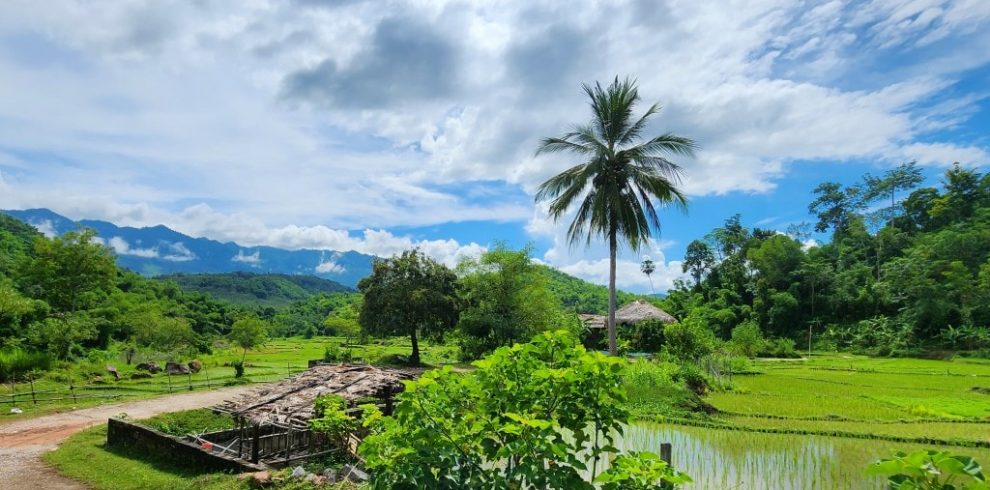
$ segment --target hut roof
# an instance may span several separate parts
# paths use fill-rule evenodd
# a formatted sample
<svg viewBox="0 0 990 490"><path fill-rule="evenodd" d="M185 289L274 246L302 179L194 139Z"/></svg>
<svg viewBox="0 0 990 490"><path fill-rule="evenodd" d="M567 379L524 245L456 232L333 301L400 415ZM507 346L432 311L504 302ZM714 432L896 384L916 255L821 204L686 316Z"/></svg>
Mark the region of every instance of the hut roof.
<svg viewBox="0 0 990 490"><path fill-rule="evenodd" d="M659 320L665 323L672 323L677 321L674 317L661 309L643 300L636 300L623 306L616 311L617 323L636 323L646 320Z"/></svg>
<svg viewBox="0 0 990 490"><path fill-rule="evenodd" d="M616 311L616 324L634 324L646 320L658 320L664 323L671 323L676 322L675 318L661 309L643 300L636 300L623 306ZM607 321L607 316L591 314L582 314L578 317L590 328L605 328Z"/></svg>
<svg viewBox="0 0 990 490"><path fill-rule="evenodd" d="M213 408L244 417L252 423L260 425L268 424L289 425L303 424L314 416L313 407L316 397L328 394L337 394L352 403L360 399L370 397L383 398L404 390L403 380L413 379L417 374L411 372L364 365L318 365L280 382L265 385Z"/></svg>

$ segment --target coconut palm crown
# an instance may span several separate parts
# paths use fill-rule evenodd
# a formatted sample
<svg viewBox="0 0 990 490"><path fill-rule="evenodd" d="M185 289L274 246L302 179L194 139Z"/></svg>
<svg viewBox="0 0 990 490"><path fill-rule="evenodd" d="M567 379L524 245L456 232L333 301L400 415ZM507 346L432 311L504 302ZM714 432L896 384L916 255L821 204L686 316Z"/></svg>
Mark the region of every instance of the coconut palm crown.
<svg viewBox="0 0 990 490"><path fill-rule="evenodd" d="M592 121L584 125L576 125L565 136L543 139L536 154L568 152L580 157L582 162L549 179L540 186L536 195L537 202L550 200L549 213L554 222L560 220L574 204L578 204L575 216L568 230L568 238L572 245L583 241L587 246L594 237L604 237L608 241L610 253L608 332L610 354L616 355L615 311L616 307L616 255L620 240L635 250L648 241L661 225L657 208L672 204L685 209L687 201L680 189L681 167L667 158L674 155L693 156L696 145L692 139L668 133L643 141L642 134L650 118L661 110L659 104L653 104L638 118L634 118L634 108L640 98L635 80L627 79L621 81L617 78L607 86L583 84L583 90L590 99Z"/></svg>

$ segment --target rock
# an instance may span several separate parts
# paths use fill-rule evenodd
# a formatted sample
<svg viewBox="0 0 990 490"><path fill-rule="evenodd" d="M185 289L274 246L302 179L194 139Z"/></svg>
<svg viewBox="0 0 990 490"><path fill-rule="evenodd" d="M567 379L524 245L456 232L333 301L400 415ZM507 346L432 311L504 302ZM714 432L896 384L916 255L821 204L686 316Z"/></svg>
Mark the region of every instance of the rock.
<svg viewBox="0 0 990 490"><path fill-rule="evenodd" d="M290 476L293 478L302 478L306 476L307 474L306 470L301 466L296 466L293 470Z"/></svg>
<svg viewBox="0 0 990 490"><path fill-rule="evenodd" d="M106 371L110 374L112 374L116 381L120 381L120 375L115 366L111 365L106 365Z"/></svg>
<svg viewBox="0 0 990 490"><path fill-rule="evenodd" d="M145 372L135 372L131 374L130 378L133 379L145 379L152 378L152 374Z"/></svg>
<svg viewBox="0 0 990 490"><path fill-rule="evenodd" d="M322 473L326 481L330 483L337 483L337 473L334 469L330 468L325 468Z"/></svg>
<svg viewBox="0 0 990 490"><path fill-rule="evenodd" d="M188 363L188 367L193 374L197 373L201 371L202 367L202 363L198 360L193 360Z"/></svg>
<svg viewBox="0 0 990 490"><path fill-rule="evenodd" d="M356 483L360 483L365 481L369 478L367 474L355 466L346 463L341 470L342 478L341 476L341 481L347 480Z"/></svg>
<svg viewBox="0 0 990 490"><path fill-rule="evenodd" d="M23 410L17 407L14 407L10 409L10 413L13 414L22 414L23 412Z"/></svg>
<svg viewBox="0 0 990 490"><path fill-rule="evenodd" d="M321 486L326 483L327 480L326 477L312 473L306 475L305 481L317 487Z"/></svg>
<svg viewBox="0 0 990 490"><path fill-rule="evenodd" d="M167 362L165 369L168 374L173 375L179 375L190 374L190 370L186 365L175 362Z"/></svg>
<svg viewBox="0 0 990 490"><path fill-rule="evenodd" d="M136 370L146 371L153 374L161 371L161 368L155 363L141 363L136 366Z"/></svg>

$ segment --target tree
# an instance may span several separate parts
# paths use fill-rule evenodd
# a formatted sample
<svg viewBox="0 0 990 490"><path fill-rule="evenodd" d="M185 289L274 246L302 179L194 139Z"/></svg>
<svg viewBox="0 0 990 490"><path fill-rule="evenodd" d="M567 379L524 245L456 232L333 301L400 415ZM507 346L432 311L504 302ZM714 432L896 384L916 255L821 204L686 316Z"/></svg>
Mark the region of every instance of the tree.
<svg viewBox="0 0 990 490"><path fill-rule="evenodd" d="M654 291L651 274L655 271L655 264L649 256L644 256L644 259L641 264L641 271L647 276L651 286L651 293L655 294L655 289Z"/></svg>
<svg viewBox="0 0 990 490"><path fill-rule="evenodd" d="M547 289L545 277L531 260L529 247L515 252L500 243L477 259L465 258L456 269L460 279L460 296L462 304L458 327L462 334L461 353L465 359L475 359L500 347L524 340L539 332L564 328L564 317L559 300Z"/></svg>
<svg viewBox="0 0 990 490"><path fill-rule="evenodd" d="M358 290L365 295L359 316L359 322L365 332L375 335L409 335L412 343L411 364L420 364L420 353L418 340L420 335L438 337L455 326L459 315L456 286L457 277L451 270L417 250L409 250L396 257L374 260L372 274L359 282Z"/></svg>
<svg viewBox="0 0 990 490"><path fill-rule="evenodd" d="M879 214L885 218L888 222L893 220L897 214L896 191L906 191L914 188L924 180L921 174L921 170L916 166L916 162L911 161L888 171L881 177L877 177L867 174L864 178L865 191L862 198L865 203L871 203L880 198L889 198L890 206L879 210Z"/></svg>
<svg viewBox="0 0 990 490"><path fill-rule="evenodd" d="M22 262L19 273L21 288L28 296L46 301L55 311L73 313L80 309L86 309L111 292L117 272L113 255L107 247L94 243L95 231L87 229L81 232L70 232L53 239L40 237L35 240L33 256Z"/></svg>
<svg viewBox="0 0 990 490"><path fill-rule="evenodd" d="M716 263L714 254L709 246L704 242L700 240L694 240L688 245L682 266L682 272L689 272L694 280L696 286L700 285L701 280L704 276Z"/></svg>
<svg viewBox="0 0 990 490"><path fill-rule="evenodd" d="M580 202L567 234L571 244L584 240L587 245L595 235L607 239L610 255L608 329L610 355L617 355L615 324L616 296L616 258L620 238L635 251L648 241L661 224L654 200L661 206L671 204L685 207L687 200L679 189L681 167L666 158L671 155L692 156L696 145L691 139L669 133L657 136L638 144L649 119L660 111L660 105L654 104L638 119L633 118L634 107L640 99L636 83L630 79L620 82L617 77L608 87L583 85L583 89L590 100L593 117L590 123L576 126L563 136L547 138L542 141L537 154L569 152L579 156L584 161L543 182L536 195L536 201L550 200L549 215L558 222L574 204Z"/></svg>
<svg viewBox="0 0 990 490"><path fill-rule="evenodd" d="M266 341L268 334L268 324L258 318L250 317L243 317L234 322L229 335L230 339L236 343L243 351L241 361L242 367L247 351L261 345Z"/></svg>
<svg viewBox="0 0 990 490"><path fill-rule="evenodd" d="M840 184L833 182L824 182L816 187L813 192L818 196L809 206L809 212L813 213L819 218L815 226L815 231L824 232L831 227L836 236L844 233L852 215L863 205L859 196L861 190L857 187L847 187L843 189Z"/></svg>
<svg viewBox="0 0 990 490"><path fill-rule="evenodd" d="M50 317L30 325L30 334L34 345L49 352L58 359L68 359L78 348L80 343L95 338L97 334L96 324L92 319L82 314L68 314Z"/></svg>

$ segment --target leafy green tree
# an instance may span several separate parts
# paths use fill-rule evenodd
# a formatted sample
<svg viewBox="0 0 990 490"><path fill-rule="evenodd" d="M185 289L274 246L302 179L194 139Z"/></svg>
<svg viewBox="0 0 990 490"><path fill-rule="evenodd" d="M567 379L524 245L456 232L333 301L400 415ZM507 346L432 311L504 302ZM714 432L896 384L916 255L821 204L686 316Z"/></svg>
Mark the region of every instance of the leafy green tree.
<svg viewBox="0 0 990 490"><path fill-rule="evenodd" d="M890 221L894 219L898 213L898 206L896 202L896 192L901 191L907 191L916 187L925 180L915 162L909 162L898 166L888 171L883 176L878 177L867 174L864 178L865 191L861 199L866 203L872 203L879 199L889 198L890 207L882 208L878 211L886 220Z"/></svg>
<svg viewBox="0 0 990 490"><path fill-rule="evenodd" d="M66 314L47 318L30 326L31 342L40 349L46 350L56 358L62 360L69 359L83 342L94 339L98 332L96 324L93 319L81 314Z"/></svg>
<svg viewBox="0 0 990 490"><path fill-rule="evenodd" d="M862 202L860 198L861 189L854 186L843 189L840 184L833 182L826 182L817 186L813 192L818 196L809 206L809 211L818 217L818 221L815 226L816 231L823 232L831 228L836 236L840 235L845 232L851 218L862 206Z"/></svg>
<svg viewBox="0 0 990 490"><path fill-rule="evenodd" d="M692 277L695 281L696 286L700 285L701 281L704 276L716 263L714 254L708 244L700 240L694 240L688 244L682 266L683 272L689 272Z"/></svg>
<svg viewBox="0 0 990 490"><path fill-rule="evenodd" d="M635 82L629 79L621 82L616 78L608 87L583 85L584 90L591 102L593 116L591 123L575 126L572 131L560 137L545 138L536 153L570 152L584 160L543 183L536 194L536 201L551 200L548 213L556 221L560 220L574 204L578 203L576 214L568 230L569 241L590 243L593 236L605 236L610 252L608 331L610 355L617 354L615 325L616 295L616 258L620 239L635 250L647 242L661 223L654 200L660 205L674 204L686 207L686 199L678 187L681 168L666 157L673 155L691 156L696 146L691 139L667 133L637 144L651 116L659 112L661 106L654 104L639 118L633 118L633 110L640 98Z"/></svg>
<svg viewBox="0 0 990 490"><path fill-rule="evenodd" d="M92 229L79 232L70 232L54 239L36 238L34 245L33 255L22 262L19 272L21 290L31 297L46 301L55 311L72 313L80 309L87 309L109 294L113 288L117 272L113 255L107 247L94 243L95 233Z"/></svg>
<svg viewBox="0 0 990 490"><path fill-rule="evenodd" d="M740 354L750 358L756 357L763 349L766 343L759 326L755 321L746 321L735 327L732 331L731 338L734 349Z"/></svg>
<svg viewBox="0 0 990 490"><path fill-rule="evenodd" d="M716 340L714 333L709 329L702 316L697 310L681 321L666 325L664 333L665 341L664 350L675 358L684 361L695 361L709 355L714 351Z"/></svg>
<svg viewBox="0 0 990 490"><path fill-rule="evenodd" d="M532 262L529 247L516 251L508 249L505 245L499 244L478 258L466 258L458 265L457 272L460 277L460 294L462 306L458 327L463 336L461 344L462 356L467 359L475 359L499 347L530 338L536 333L565 327L565 319L558 299L547 289L543 275Z"/></svg>
<svg viewBox="0 0 990 490"><path fill-rule="evenodd" d="M229 337L238 347L242 348L242 357L240 361L242 366L246 355L247 351L261 345L267 340L269 328L268 324L258 318L250 317L243 317L234 322L230 332Z"/></svg>
<svg viewBox="0 0 990 490"><path fill-rule="evenodd" d="M400 394L392 417L385 417L371 407L365 420L370 432L358 450L370 471L372 489L524 489L667 488L691 480L648 455L629 454L601 476L597 475L598 463L620 455L614 441L630 418L621 379L627 361L584 350L568 332L547 332L537 335L531 343L499 348L491 356L475 363L476 369L458 373L448 367L426 372L420 379L408 382L406 390Z"/></svg>
<svg viewBox="0 0 990 490"><path fill-rule="evenodd" d="M134 313L126 320L132 330L132 338L140 345L148 347L163 353L184 352L194 343L195 334L189 321L185 318L164 316L159 311L148 310Z"/></svg>
<svg viewBox="0 0 990 490"><path fill-rule="evenodd" d="M456 325L459 314L456 285L457 277L451 270L417 250L409 250L396 257L374 260L372 274L359 282L358 288L364 296L359 318L362 329L371 335L409 335L412 343L411 363L420 364L419 336L439 337Z"/></svg>

